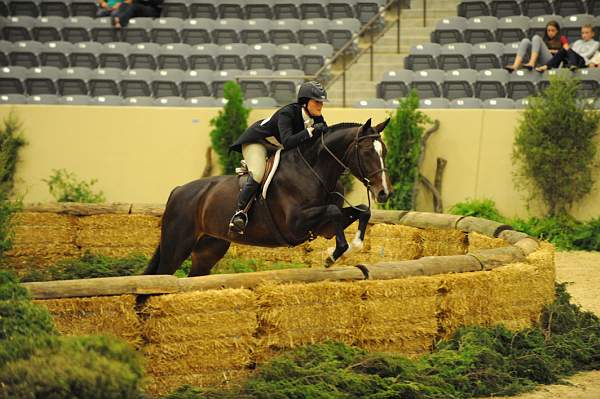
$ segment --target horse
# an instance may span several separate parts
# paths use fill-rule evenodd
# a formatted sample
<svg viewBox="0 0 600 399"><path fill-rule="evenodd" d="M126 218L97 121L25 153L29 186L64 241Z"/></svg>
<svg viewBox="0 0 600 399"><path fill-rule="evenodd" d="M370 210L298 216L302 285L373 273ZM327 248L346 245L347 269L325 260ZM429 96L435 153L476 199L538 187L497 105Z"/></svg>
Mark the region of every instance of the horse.
<svg viewBox="0 0 600 399"><path fill-rule="evenodd" d="M307 140L297 147L282 151L279 166L273 178L266 198L259 197L249 211L249 222L243 235L229 231L229 221L235 210L240 185L238 176L228 175L202 178L174 188L169 197L162 217L160 243L143 274L173 274L191 254L192 265L188 276L208 275L211 269L227 252L232 242L265 247L295 246L321 235L328 239L335 237L335 245L324 264L328 267L353 250L362 248L366 229L370 216L370 196L368 206L364 204L342 208L344 199L339 178L348 169L366 188L369 194L379 203L385 202L391 194L391 183L385 165L386 147L380 134L389 123L389 119L373 127L370 119L365 123L344 123L333 125L320 137ZM357 220L359 224L355 239L348 244L343 230Z"/></svg>

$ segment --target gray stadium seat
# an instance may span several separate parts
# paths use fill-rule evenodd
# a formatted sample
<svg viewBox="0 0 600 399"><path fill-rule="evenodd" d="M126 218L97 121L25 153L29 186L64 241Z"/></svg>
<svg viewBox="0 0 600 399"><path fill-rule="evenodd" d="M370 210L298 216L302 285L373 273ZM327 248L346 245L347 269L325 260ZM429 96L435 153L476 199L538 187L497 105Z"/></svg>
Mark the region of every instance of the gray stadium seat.
<svg viewBox="0 0 600 399"><path fill-rule="evenodd" d="M354 40L361 27L359 19L349 18L343 18L330 21L328 30L327 31L327 40L333 47L335 51L339 51L348 41L353 41L352 45L346 49L346 53L355 54L358 52L358 37L355 42Z"/></svg>
<svg viewBox="0 0 600 399"><path fill-rule="evenodd" d="M59 104L59 98L57 95L51 94L41 94L39 95L30 95L27 99L27 104L52 105Z"/></svg>
<svg viewBox="0 0 600 399"><path fill-rule="evenodd" d="M3 40L0 40L0 67L7 66L11 65L10 64L9 59L9 53L13 46L12 42L7 41Z"/></svg>
<svg viewBox="0 0 600 399"><path fill-rule="evenodd" d="M68 96L87 95L89 92L87 84L93 73L91 69L78 67L80 68L67 68L60 71L57 82L58 93L62 96Z"/></svg>
<svg viewBox="0 0 600 399"><path fill-rule="evenodd" d="M240 42L239 33L244 23L242 19L236 19L231 18L227 19L223 19L217 20L214 27L212 31L212 36L213 42L219 45L222 45Z"/></svg>
<svg viewBox="0 0 600 399"><path fill-rule="evenodd" d="M98 57L100 68L118 68L124 70L128 68L128 59L131 49L131 44L124 42L105 43Z"/></svg>
<svg viewBox="0 0 600 399"><path fill-rule="evenodd" d="M522 14L521 5L520 7L521 0L491 0L489 3L490 11L491 15L495 16L498 18L513 16L517 16Z"/></svg>
<svg viewBox="0 0 600 399"><path fill-rule="evenodd" d="M155 106L154 101L155 101L152 97L148 96L141 96L137 97L128 97L124 98L123 103L123 105L130 106L145 106L143 107L151 106Z"/></svg>
<svg viewBox="0 0 600 399"><path fill-rule="evenodd" d="M150 42L150 35L149 33L153 26L153 18L145 18L137 17L130 20L128 25L121 30L122 40L129 43L133 44Z"/></svg>
<svg viewBox="0 0 600 399"><path fill-rule="evenodd" d="M151 41L160 44L181 43L180 32L183 27L183 20L179 18L169 17L159 18L153 20L150 33Z"/></svg>
<svg viewBox="0 0 600 399"><path fill-rule="evenodd" d="M216 107L221 105L218 105L213 97L197 97L195 98L190 98L186 100L185 101L184 106L195 107Z"/></svg>
<svg viewBox="0 0 600 399"><path fill-rule="evenodd" d="M53 16L46 17L42 17L35 20L34 25L31 32L34 40L41 42L59 41L63 39L62 38L60 33L62 29L64 22L64 18Z"/></svg>
<svg viewBox="0 0 600 399"><path fill-rule="evenodd" d="M186 44L178 43L174 43L170 44L167 44L160 47L157 59L158 67L160 69L171 69L188 70L188 60L192 53L192 47Z"/></svg>
<svg viewBox="0 0 600 399"><path fill-rule="evenodd" d="M134 69L148 69L153 70L157 69L157 63L156 59L158 55L160 50L160 45L153 43L140 43L133 45L130 49L129 58L129 68Z"/></svg>
<svg viewBox="0 0 600 399"><path fill-rule="evenodd" d="M564 17L577 14L582 14L586 13L586 5L584 0L553 0L553 5L555 13Z"/></svg>
<svg viewBox="0 0 600 399"><path fill-rule="evenodd" d="M329 19L333 20L343 18L356 18L355 10L354 12L358 0L329 0L326 6Z"/></svg>
<svg viewBox="0 0 600 399"><path fill-rule="evenodd" d="M6 17L9 15L9 11L6 3L5 2L1 2L3 3L0 3L0 17Z"/></svg>
<svg viewBox="0 0 600 399"><path fill-rule="evenodd" d="M445 76L444 71L436 69L430 70L423 70L414 73L410 88L416 90L420 98L427 98L442 97L442 83L444 82Z"/></svg>
<svg viewBox="0 0 600 399"><path fill-rule="evenodd" d="M269 97L258 97L254 98L250 98L245 100L244 102L244 106L251 109L256 108L272 108L277 107L277 103L273 98Z"/></svg>
<svg viewBox="0 0 600 399"><path fill-rule="evenodd" d="M510 16L499 19L496 34L496 40L505 44L515 42L519 42L528 35L530 20L527 16Z"/></svg>
<svg viewBox="0 0 600 399"><path fill-rule="evenodd" d="M420 99L419 102L419 108L432 109L440 109L449 108L450 102L448 99L444 98L428 98L424 99Z"/></svg>
<svg viewBox="0 0 600 399"><path fill-rule="evenodd" d="M302 68L307 75L313 75L324 66L327 61L333 56L334 50L332 45L325 43L318 43L304 46L300 59Z"/></svg>
<svg viewBox="0 0 600 399"><path fill-rule="evenodd" d="M540 75L537 71L527 71L522 69L511 73L507 87L507 96L515 100L516 100L537 94L537 85Z"/></svg>
<svg viewBox="0 0 600 399"><path fill-rule="evenodd" d="M588 13L592 15L599 16L600 16L600 0L588 0L587 6L588 8Z"/></svg>
<svg viewBox="0 0 600 399"><path fill-rule="evenodd" d="M273 79L269 82L269 89L271 93L271 97L280 105L285 105L294 102L296 99L297 88L303 81L300 77L304 75L303 70L283 70L272 73L279 78Z"/></svg>
<svg viewBox="0 0 600 399"><path fill-rule="evenodd" d="M91 41L91 35L90 37L89 27L93 25L93 19L89 17L83 16L76 16L65 20L62 28L61 33L63 40L68 41L72 43L85 42Z"/></svg>
<svg viewBox="0 0 600 399"><path fill-rule="evenodd" d="M466 29L464 31L464 36L465 42L473 44L496 41L496 32L498 24L498 20L496 17L488 16L482 16L480 17L474 17L468 20Z"/></svg>
<svg viewBox="0 0 600 399"><path fill-rule="evenodd" d="M504 51L504 46L502 43L494 42L488 43L481 43L473 45L470 60L471 68L479 70L498 68L502 67L501 61Z"/></svg>
<svg viewBox="0 0 600 399"><path fill-rule="evenodd" d="M390 100L405 97L407 96L410 90L410 85L415 74L409 70L395 70L393 71L387 71L383 76L382 81L377 84L377 97L382 98L386 100Z"/></svg>
<svg viewBox="0 0 600 399"><path fill-rule="evenodd" d="M55 17L66 18L70 16L70 8L69 10L70 0L41 0L39 7L41 16L50 17Z"/></svg>
<svg viewBox="0 0 600 399"><path fill-rule="evenodd" d="M162 12L161 16L164 18L170 18L189 19L190 15L188 7L188 1L184 0L165 0L162 6Z"/></svg>
<svg viewBox="0 0 600 399"><path fill-rule="evenodd" d="M33 40L32 39L31 31L35 24L35 19L27 16L13 16L8 18L0 18L0 26L3 39L12 42Z"/></svg>
<svg viewBox="0 0 600 399"><path fill-rule="evenodd" d="M40 15L39 6L40 0L9 0L9 4L8 7L10 15L15 16L26 16L36 18Z"/></svg>
<svg viewBox="0 0 600 399"><path fill-rule="evenodd" d="M290 43L277 46L275 53L273 57L273 66L275 70L296 69L301 69L301 66L298 57L304 50L304 46L296 43Z"/></svg>
<svg viewBox="0 0 600 399"><path fill-rule="evenodd" d="M27 69L25 76L25 87L28 95L57 95L57 90L56 83L59 77L60 71L57 67L37 67L33 68Z"/></svg>
<svg viewBox="0 0 600 399"><path fill-rule="evenodd" d="M274 73L270 70L266 69L260 69L258 70L248 70L241 74L239 78L239 83L245 99L267 97L269 96L269 89L268 84L270 79L268 78Z"/></svg>
<svg viewBox="0 0 600 399"><path fill-rule="evenodd" d="M563 22L561 26L561 34L562 34L568 37L570 43L573 43L577 40L581 38L581 26L585 24L589 24L593 26L595 22L595 18L591 15L587 14L580 14L576 15L573 15L563 18Z"/></svg>
<svg viewBox="0 0 600 399"><path fill-rule="evenodd" d="M165 69L154 72L151 85L153 95L157 98L164 97L178 97L181 95L180 90L180 84L185 79L186 75L184 71L176 69Z"/></svg>
<svg viewBox="0 0 600 399"><path fill-rule="evenodd" d="M103 17L101 18L96 18L93 23L90 27L90 32L92 40L97 42L104 43L115 42L120 40L119 31L115 29L112 25L111 18L107 17Z"/></svg>
<svg viewBox="0 0 600 399"><path fill-rule="evenodd" d="M270 43L262 43L248 46L244 61L248 69L273 69L272 61L271 60L274 54L275 54L276 46Z"/></svg>
<svg viewBox="0 0 600 399"><path fill-rule="evenodd" d="M467 27L467 19L462 17L450 17L444 18L437 22L435 30L431 34L431 41L440 44L446 44L460 42L464 42L463 32Z"/></svg>
<svg viewBox="0 0 600 399"><path fill-rule="evenodd" d="M524 109L528 107L529 103L529 99L527 98L521 98L523 99L515 100L515 108L518 109Z"/></svg>
<svg viewBox="0 0 600 399"><path fill-rule="evenodd" d="M452 70L456 69L469 68L469 61L472 50L472 45L465 43L454 43L443 45L440 50L440 54L438 58L438 65L440 69L447 70Z"/></svg>
<svg viewBox="0 0 600 399"><path fill-rule="evenodd" d="M213 72L209 70L192 70L186 72L180 84L180 92L182 96L187 99L201 97L208 97L212 96L212 88L211 88L213 76Z"/></svg>
<svg viewBox="0 0 600 399"><path fill-rule="evenodd" d="M92 42L79 42L74 45L69 55L69 62L70 66L75 67L85 67L93 69L98 67L98 60L97 58L101 51L102 51L103 47L100 43Z"/></svg>
<svg viewBox="0 0 600 399"><path fill-rule="evenodd" d="M191 45L195 45L208 43L212 42L211 33L214 27L214 21L206 18L199 18L195 19L190 19L183 21L181 32L181 42Z"/></svg>
<svg viewBox="0 0 600 399"><path fill-rule="evenodd" d="M239 33L241 42L251 45L252 44L267 43L269 42L268 33L272 21L267 19L253 19L244 21L244 23Z"/></svg>
<svg viewBox="0 0 600 399"><path fill-rule="evenodd" d="M73 43L60 41L58 42L47 42L43 44L39 56L40 62L42 66L54 66L60 68L67 68L70 64L68 57L71 52L73 51L74 47Z"/></svg>
<svg viewBox="0 0 600 399"><path fill-rule="evenodd" d="M40 65L39 58L38 58L42 48L42 43L35 41L23 41L13 43L9 56L10 65L15 66L21 66L27 68L36 67Z"/></svg>
<svg viewBox="0 0 600 399"><path fill-rule="evenodd" d="M63 96L58 98L58 103L62 105L89 105L93 102L92 97L85 95L69 95L67 96Z"/></svg>
<svg viewBox="0 0 600 399"><path fill-rule="evenodd" d="M241 70L245 70L244 58L248 52L248 45L241 43L234 43L225 45L219 47L218 51L217 60L217 68L221 70L229 69L232 70L236 69Z"/></svg>
<svg viewBox="0 0 600 399"><path fill-rule="evenodd" d="M273 13L272 8L273 2L268 0L245 0L244 11L245 18L248 20L257 19L273 19Z"/></svg>
<svg viewBox="0 0 600 399"><path fill-rule="evenodd" d="M489 6L487 1L483 0L462 0L457 6L457 15L465 18L469 18L481 16L490 16L490 11Z"/></svg>
<svg viewBox="0 0 600 399"><path fill-rule="evenodd" d="M218 14L220 19L228 18L232 18L243 19L244 15L243 8L245 1L241 0L217 0L213 2L215 2L217 9Z"/></svg>
<svg viewBox="0 0 600 399"><path fill-rule="evenodd" d="M299 43L305 44L324 43L328 41L325 34L329 27L330 20L323 18L315 18L313 19L308 19L301 21L300 28L297 33Z"/></svg>
<svg viewBox="0 0 600 399"><path fill-rule="evenodd" d="M219 47L217 45L210 43L198 45L192 47L190 55L188 59L188 65L190 69L195 70L205 69L212 70L216 70L216 59Z"/></svg>
<svg viewBox="0 0 600 399"><path fill-rule="evenodd" d="M473 97L474 95L474 85L477 79L478 75L477 71L470 69L456 69L458 70L448 71L442 84L442 96L451 100L460 98Z"/></svg>
<svg viewBox="0 0 600 399"><path fill-rule="evenodd" d="M275 19L300 19L300 13L295 1L291 0L274 0L273 10Z"/></svg>
<svg viewBox="0 0 600 399"><path fill-rule="evenodd" d="M398 108L400 104L400 100L398 99L392 99L386 101L386 108L389 109L396 109Z"/></svg>
<svg viewBox="0 0 600 399"><path fill-rule="evenodd" d="M213 20L217 20L217 12L216 8L214 4L209 2L197 2L195 1L189 4L189 10L191 18L200 18Z"/></svg>
<svg viewBox="0 0 600 399"><path fill-rule="evenodd" d="M0 94L4 95L13 94L25 94L25 88L24 81L26 73L26 69L22 67L2 67L0 70Z"/></svg>
<svg viewBox="0 0 600 399"><path fill-rule="evenodd" d="M186 106L186 100L180 97L160 97L162 98L157 98L153 100L153 105L155 106L170 107L181 107Z"/></svg>
<svg viewBox="0 0 600 399"><path fill-rule="evenodd" d="M519 44L519 42L515 42L513 43L505 44L503 54L501 60L501 64L502 66L506 65L510 65L513 64L518 50Z"/></svg>
<svg viewBox="0 0 600 399"><path fill-rule="evenodd" d="M427 43L416 45L411 47L409 54L404 60L404 68L416 71L427 69L437 69L438 67L437 60L441 51L441 46L437 43Z"/></svg>
<svg viewBox="0 0 600 399"><path fill-rule="evenodd" d="M26 104L27 102L27 98L25 95L19 94L0 94L0 104Z"/></svg>
<svg viewBox="0 0 600 399"><path fill-rule="evenodd" d="M528 35L530 38L536 35L543 37L545 33L547 23L550 21L556 21L562 29L563 23L563 17L556 15L538 15L530 18L530 25Z"/></svg>
<svg viewBox="0 0 600 399"><path fill-rule="evenodd" d="M357 19L364 25L377 15L384 5L385 1L383 0L358 0L355 8ZM378 25L378 28L382 28L384 24L383 18L380 18Z"/></svg>
<svg viewBox="0 0 600 399"><path fill-rule="evenodd" d="M72 16L80 17L86 17L93 18L96 16L97 8L97 2L93 0L72 0L70 7Z"/></svg>
<svg viewBox="0 0 600 399"><path fill-rule="evenodd" d="M573 77L573 73L568 69L564 68L565 69L551 69L544 72L541 76L537 83L537 87L540 92L549 86L551 77L556 76Z"/></svg>
<svg viewBox="0 0 600 399"><path fill-rule="evenodd" d="M353 108L387 108L387 102L384 100L380 98L372 98L370 99L364 99L357 101L353 104Z"/></svg>
<svg viewBox="0 0 600 399"><path fill-rule="evenodd" d="M579 96L586 98L597 96L600 94L600 68L584 68L576 71L575 76L579 79L580 83Z"/></svg>
<svg viewBox="0 0 600 399"><path fill-rule="evenodd" d="M509 75L507 71L503 69L489 69L480 71L476 82L475 83L475 97L485 100L492 98L506 97L506 86L509 79Z"/></svg>
<svg viewBox="0 0 600 399"><path fill-rule="evenodd" d="M154 71L143 69L129 69L131 70L123 71L121 76L121 80L119 83L121 91L121 95L125 98L136 97L150 97L152 93L150 85L154 76Z"/></svg>
<svg viewBox="0 0 600 399"><path fill-rule="evenodd" d="M88 82L88 86L89 92L92 97L113 96L117 96L120 94L119 85L120 79L121 81L122 70L114 68L102 68L93 71Z"/></svg>
<svg viewBox="0 0 600 399"><path fill-rule="evenodd" d="M323 18L327 18L327 13L322 1L316 0L300 0L299 4L300 18L305 20L308 19Z"/></svg>
<svg viewBox="0 0 600 399"><path fill-rule="evenodd" d="M268 33L270 42L277 45L292 43L298 43L297 33L300 28L301 21L297 19L280 19L278 20L273 20L270 28Z"/></svg>
<svg viewBox="0 0 600 399"><path fill-rule="evenodd" d="M484 101L483 102L482 107L488 109L514 109L515 107L515 101L509 98L491 98L493 99L488 99Z"/></svg>
<svg viewBox="0 0 600 399"><path fill-rule="evenodd" d="M124 100L122 97L113 95L108 95L104 96L99 96L92 98L91 105L108 106L120 106L124 105Z"/></svg>
<svg viewBox="0 0 600 399"><path fill-rule="evenodd" d="M543 15L553 14L554 12L552 5L552 0L523 0L521 4L522 12L524 16L533 17Z"/></svg>
<svg viewBox="0 0 600 399"><path fill-rule="evenodd" d="M477 98L460 98L458 99L452 100L449 105L449 108L468 109L477 109L482 108L483 104L482 105L482 100Z"/></svg>
<svg viewBox="0 0 600 399"><path fill-rule="evenodd" d="M213 77L211 84L212 91L214 96L218 98L224 97L224 86L226 82L230 81L234 81L242 75L243 71L239 70L223 70L214 72Z"/></svg>

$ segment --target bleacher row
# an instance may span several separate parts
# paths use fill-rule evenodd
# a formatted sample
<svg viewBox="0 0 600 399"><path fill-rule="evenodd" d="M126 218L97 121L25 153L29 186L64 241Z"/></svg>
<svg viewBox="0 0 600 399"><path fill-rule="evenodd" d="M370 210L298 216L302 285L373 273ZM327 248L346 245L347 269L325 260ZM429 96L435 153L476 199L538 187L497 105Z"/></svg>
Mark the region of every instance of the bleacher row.
<svg viewBox="0 0 600 399"><path fill-rule="evenodd" d="M300 19L327 18L331 19L348 18L358 18L362 24L366 23L378 13L385 0L305 0L298 2L290 0L216 0L212 1L192 0L164 0L162 12L162 17L174 17L183 19L194 18L206 18L214 20L228 18L251 19L285 19L289 18ZM75 17L79 16L96 18L97 5L95 0L12 0L7 2L0 2L0 16L26 16L35 17L42 16Z"/></svg>
<svg viewBox="0 0 600 399"><path fill-rule="evenodd" d="M510 16L522 15L532 17L548 14L556 14L562 16L587 13L595 15L600 15L600 0L462 0L457 7L457 14L462 17L468 18L480 16L495 16L499 18Z"/></svg>

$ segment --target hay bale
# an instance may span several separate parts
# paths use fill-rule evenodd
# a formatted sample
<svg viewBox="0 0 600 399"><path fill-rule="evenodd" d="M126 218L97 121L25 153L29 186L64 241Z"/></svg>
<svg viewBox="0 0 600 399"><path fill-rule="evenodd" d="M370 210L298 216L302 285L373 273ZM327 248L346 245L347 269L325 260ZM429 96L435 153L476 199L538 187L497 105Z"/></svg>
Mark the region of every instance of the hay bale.
<svg viewBox="0 0 600 399"><path fill-rule="evenodd" d="M81 247L85 249L110 248L138 247L142 248L155 247L159 241L160 236L159 223L159 218L154 216L140 215L121 215L98 215L83 217L79 218L79 231L76 242Z"/></svg>
<svg viewBox="0 0 600 399"><path fill-rule="evenodd" d="M421 230L423 242L422 256L435 256L458 255L466 254L468 249L468 241L466 233L458 230L446 229L438 229L429 228Z"/></svg>
<svg viewBox="0 0 600 399"><path fill-rule="evenodd" d="M156 396L163 395L170 393L179 387L186 384L193 386L206 388L210 387L223 390L238 386L242 383L252 374L252 370L224 370L217 372L189 373L183 373L175 375L149 377L148 382L145 390Z"/></svg>
<svg viewBox="0 0 600 399"><path fill-rule="evenodd" d="M38 300L34 302L47 308L52 315L58 329L62 334L69 335L110 334L121 338L138 348L143 344L141 323L135 311L136 299L135 295L122 295L120 296Z"/></svg>
<svg viewBox="0 0 600 399"><path fill-rule="evenodd" d="M468 251L473 251L477 250L488 249L501 248L509 245L509 243L504 240L500 238L494 238L475 232L470 232L468 235Z"/></svg>

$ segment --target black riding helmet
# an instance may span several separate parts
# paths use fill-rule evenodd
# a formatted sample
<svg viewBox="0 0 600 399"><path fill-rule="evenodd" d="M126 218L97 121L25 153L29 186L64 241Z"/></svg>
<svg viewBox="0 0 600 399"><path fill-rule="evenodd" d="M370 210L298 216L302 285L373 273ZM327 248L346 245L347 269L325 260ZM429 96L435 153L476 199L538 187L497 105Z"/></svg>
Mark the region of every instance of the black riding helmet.
<svg viewBox="0 0 600 399"><path fill-rule="evenodd" d="M300 104L307 104L309 99L313 99L320 102L328 102L327 93L323 86L319 82L313 81L302 83L298 91L297 99Z"/></svg>

